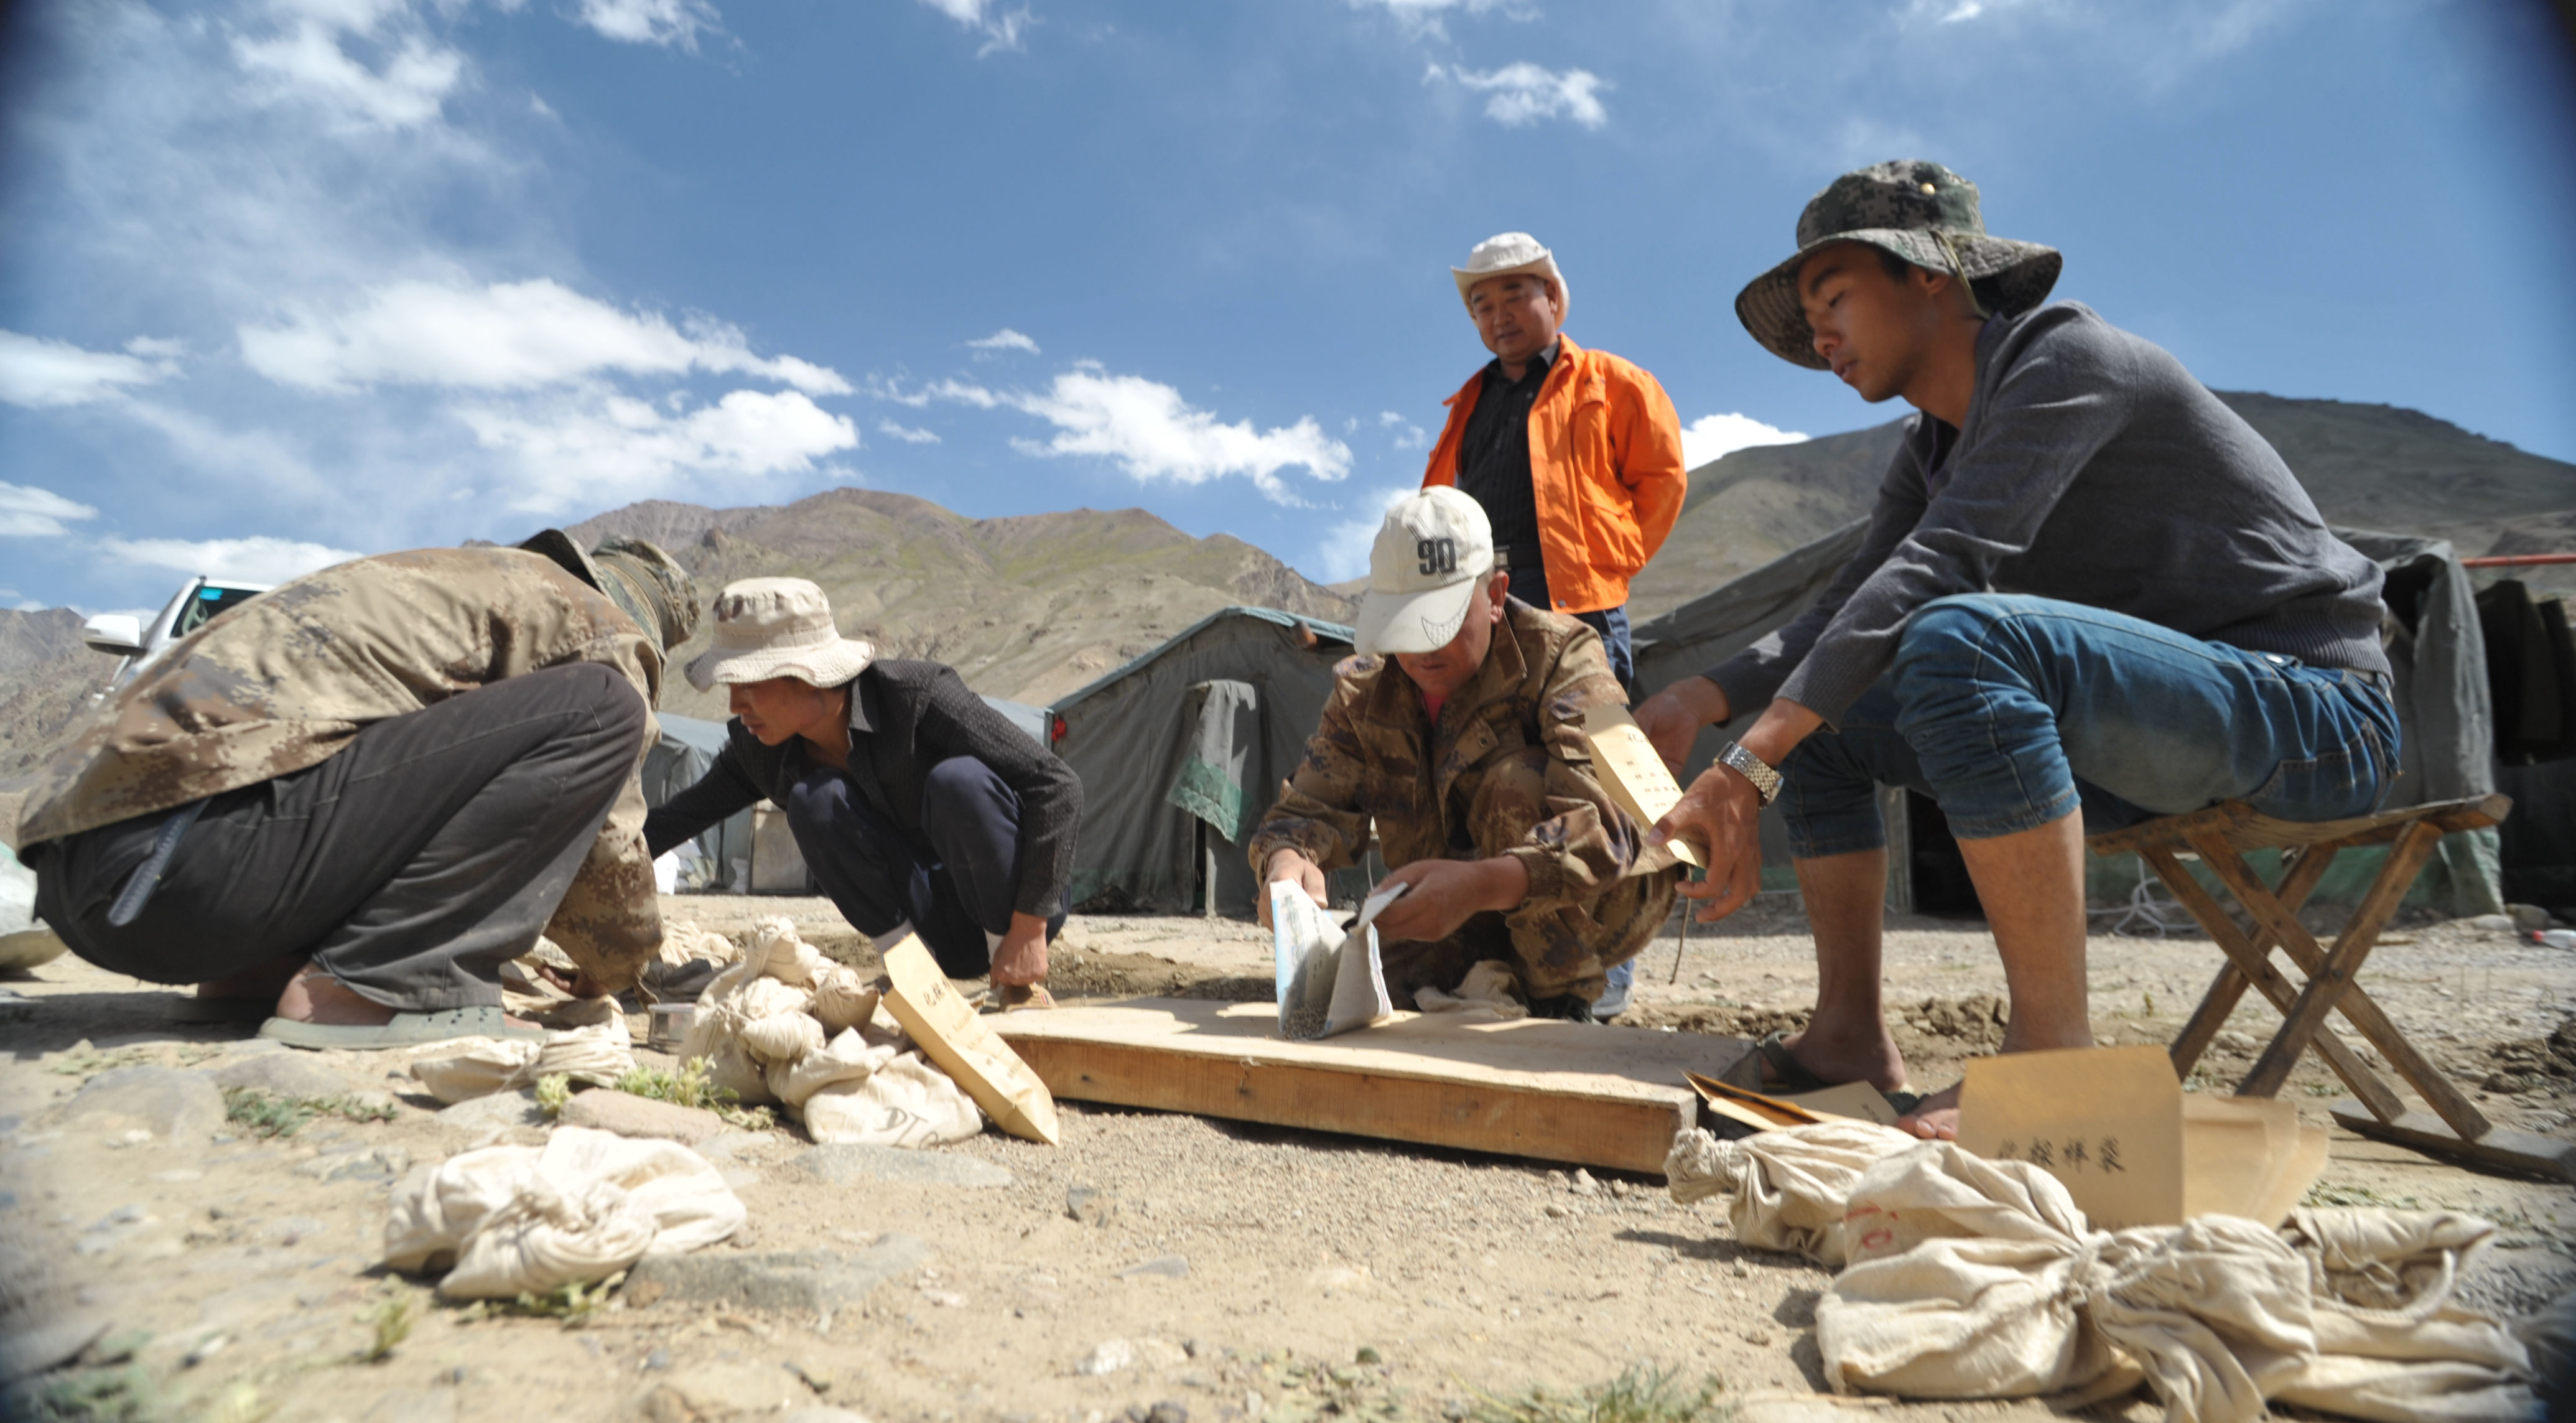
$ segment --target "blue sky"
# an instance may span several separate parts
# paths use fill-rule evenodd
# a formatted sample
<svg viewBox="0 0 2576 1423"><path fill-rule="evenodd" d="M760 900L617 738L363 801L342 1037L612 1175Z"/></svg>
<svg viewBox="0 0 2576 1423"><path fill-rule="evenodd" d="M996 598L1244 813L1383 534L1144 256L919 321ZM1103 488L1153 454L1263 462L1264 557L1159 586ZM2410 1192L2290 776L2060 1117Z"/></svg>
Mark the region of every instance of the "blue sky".
<svg viewBox="0 0 2576 1423"><path fill-rule="evenodd" d="M269 0L209 4L20 0L0 118L0 605L155 606L185 571L276 579L345 553L522 534L641 498L776 504L843 483L908 492L975 516L1143 505L1193 533L1232 532L1325 579L1353 574L1387 494L1414 484L1443 400L1484 358L1445 270L1488 234L1525 229L1555 248L1572 292L1568 333L1654 370L1707 454L1766 432L1832 433L1896 415L1759 350L1732 317L1734 291L1788 250L1800 205L1842 168L1899 155L1942 159L1982 185L1990 228L2066 250L2060 293L2168 346L2212 386L2409 405L2540 453L2576 460L2576 130L2545 9L2479 0L1808 0L1281 0L1263 5L1042 0Z"/></svg>

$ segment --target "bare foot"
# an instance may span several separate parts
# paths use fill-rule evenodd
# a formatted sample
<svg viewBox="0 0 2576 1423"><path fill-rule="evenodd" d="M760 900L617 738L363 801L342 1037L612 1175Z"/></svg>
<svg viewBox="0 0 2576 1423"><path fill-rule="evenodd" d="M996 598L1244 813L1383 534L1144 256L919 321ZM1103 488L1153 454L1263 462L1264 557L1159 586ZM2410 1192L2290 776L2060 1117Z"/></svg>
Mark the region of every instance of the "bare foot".
<svg viewBox="0 0 2576 1423"><path fill-rule="evenodd" d="M205 981L195 985L195 997L204 1000L243 1000L275 998L306 962L301 955L284 955L236 973Z"/></svg>
<svg viewBox="0 0 2576 1423"><path fill-rule="evenodd" d="M330 1025L378 1026L391 1022L397 1009L371 1001L315 966L309 964L286 984L277 1001L276 1016L293 1021ZM538 1025L516 1017L505 1017L504 1022L512 1028L534 1028Z"/></svg>
<svg viewBox="0 0 2576 1423"><path fill-rule="evenodd" d="M1923 1098L1912 1113L1899 1117L1895 1127L1927 1140L1952 1140L1956 1138L1959 1113L1960 1087L1954 1086Z"/></svg>
<svg viewBox="0 0 2576 1423"><path fill-rule="evenodd" d="M332 1025L376 1026L391 1022L396 1010L363 997L317 967L309 964L288 981L277 1000L276 1016L292 1021Z"/></svg>
<svg viewBox="0 0 2576 1423"><path fill-rule="evenodd" d="M1908 1078L1903 1058L1887 1029L1878 1021L1846 1028L1819 1016L1803 1031L1782 1040L1797 1062L1825 1083L1864 1081L1884 1092L1904 1087ZM1766 1085L1778 1086L1766 1074Z"/></svg>

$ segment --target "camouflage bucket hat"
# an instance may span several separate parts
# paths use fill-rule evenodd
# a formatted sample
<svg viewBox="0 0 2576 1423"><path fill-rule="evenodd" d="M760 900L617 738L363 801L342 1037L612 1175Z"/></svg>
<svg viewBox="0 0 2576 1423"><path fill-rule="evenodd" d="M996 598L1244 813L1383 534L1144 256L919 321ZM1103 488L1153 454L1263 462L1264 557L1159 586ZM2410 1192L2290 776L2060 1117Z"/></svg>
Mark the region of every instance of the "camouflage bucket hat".
<svg viewBox="0 0 2576 1423"><path fill-rule="evenodd" d="M1797 228L1798 252L1747 284L1735 301L1738 317L1758 342L1785 360L1817 370L1828 366L1812 349L1813 333L1798 301L1797 276L1806 259L1825 244L1848 241L1872 245L1927 270L1952 273L1967 281L1993 279L2001 314L2017 314L2041 303L2053 287L2063 266L2060 252L2044 245L1989 236L1984 229L1976 185L1938 163L1899 159L1845 173L1812 199L1802 213Z"/></svg>
<svg viewBox="0 0 2576 1423"><path fill-rule="evenodd" d="M655 644L664 657L691 636L699 623L700 609L694 579L667 552L651 542L621 537L608 540L585 553L571 537L559 529L546 529L517 545L520 549L545 555L617 604Z"/></svg>

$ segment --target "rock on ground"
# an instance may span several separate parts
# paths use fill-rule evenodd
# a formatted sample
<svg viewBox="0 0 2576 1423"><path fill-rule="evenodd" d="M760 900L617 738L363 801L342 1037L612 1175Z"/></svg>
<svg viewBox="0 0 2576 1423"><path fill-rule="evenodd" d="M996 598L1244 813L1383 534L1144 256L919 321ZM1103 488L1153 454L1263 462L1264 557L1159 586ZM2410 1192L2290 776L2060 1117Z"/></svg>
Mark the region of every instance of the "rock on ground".
<svg viewBox="0 0 2576 1423"><path fill-rule="evenodd" d="M137 1066L109 1069L90 1078L65 1107L66 1118L115 1117L147 1129L164 1140L201 1140L225 1124L226 1106L216 1082L203 1072L163 1067Z"/></svg>
<svg viewBox="0 0 2576 1423"><path fill-rule="evenodd" d="M685 1107L612 1089L597 1089L576 1094L564 1107L558 1119L563 1124L601 1130L633 1138L661 1138L692 1145L726 1133L727 1125L715 1113L699 1108Z"/></svg>
<svg viewBox="0 0 2576 1423"><path fill-rule="evenodd" d="M847 1252L823 1250L753 1254L709 1253L647 1258L632 1269L625 1287L625 1298L640 1305L668 1298L686 1302L730 1304L753 1309L810 1314L839 1309L857 1302L889 1278L918 1267L929 1257L929 1248L917 1238L890 1233L868 1248Z"/></svg>
<svg viewBox="0 0 2576 1423"><path fill-rule="evenodd" d="M207 1074L219 1088L247 1088L295 1098L324 1098L345 1095L358 1086L347 1075L306 1054L290 1051L238 1057L207 1070Z"/></svg>

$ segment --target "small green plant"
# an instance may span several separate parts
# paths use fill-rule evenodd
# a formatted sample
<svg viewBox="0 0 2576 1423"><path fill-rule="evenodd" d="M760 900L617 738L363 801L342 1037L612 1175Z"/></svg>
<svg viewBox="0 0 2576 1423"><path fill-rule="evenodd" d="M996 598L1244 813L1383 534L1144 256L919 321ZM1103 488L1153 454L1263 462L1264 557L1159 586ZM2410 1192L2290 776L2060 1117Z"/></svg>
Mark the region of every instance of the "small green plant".
<svg viewBox="0 0 2576 1423"><path fill-rule="evenodd" d="M167 1416L148 1373L140 1365L129 1363L113 1367L88 1369L53 1375L0 1401L1 1416L39 1423L156 1423Z"/></svg>
<svg viewBox="0 0 2576 1423"><path fill-rule="evenodd" d="M371 1326L371 1343L357 1356L360 1362L374 1364L390 1358L396 1348L409 1337L417 1317L417 1303L411 1295L403 1293L383 1301L361 1320Z"/></svg>
<svg viewBox="0 0 2576 1423"><path fill-rule="evenodd" d="M560 1319L569 1329L583 1323L605 1306L616 1288L626 1277L622 1270L588 1286L577 1281L544 1293L522 1292L513 1300L476 1300L458 1313L458 1321L470 1323L498 1315Z"/></svg>
<svg viewBox="0 0 2576 1423"><path fill-rule="evenodd" d="M316 1118L327 1115L360 1122L390 1120L395 1114L391 1104L381 1099L364 1100L345 1095L320 1098L286 1096L254 1088L240 1087L224 1089L228 1120L263 1138L291 1137Z"/></svg>
<svg viewBox="0 0 2576 1423"><path fill-rule="evenodd" d="M539 1077L535 1085L535 1103L548 1119L558 1118L571 1097L569 1076L565 1074L550 1074Z"/></svg>
<svg viewBox="0 0 2576 1423"><path fill-rule="evenodd" d="M2155 1012L2155 1002L2151 991L2142 991L2142 1000L2143 1006L2142 1015L2152 1017Z"/></svg>
<svg viewBox="0 0 2576 1423"><path fill-rule="evenodd" d="M2410 1196L2392 1196L2363 1186L2320 1183L2308 1190L2301 1203L2305 1207L2324 1207L2363 1206L2411 1210L2423 1208L2417 1198Z"/></svg>
<svg viewBox="0 0 2576 1423"><path fill-rule="evenodd" d="M776 1124L774 1114L766 1107L739 1107L737 1093L712 1081L712 1068L707 1058L689 1058L677 1073L640 1065L624 1074L612 1085L617 1090L682 1106L710 1110L730 1125L750 1130L768 1130Z"/></svg>
<svg viewBox="0 0 2576 1423"><path fill-rule="evenodd" d="M1633 1365L1609 1382L1575 1394L1559 1394L1538 1386L1509 1399L1484 1394L1469 1418L1475 1423L1716 1423L1733 1415L1733 1406L1719 1402L1722 1383L1705 1375L1695 1387L1684 1383L1678 1371L1647 1365Z"/></svg>

